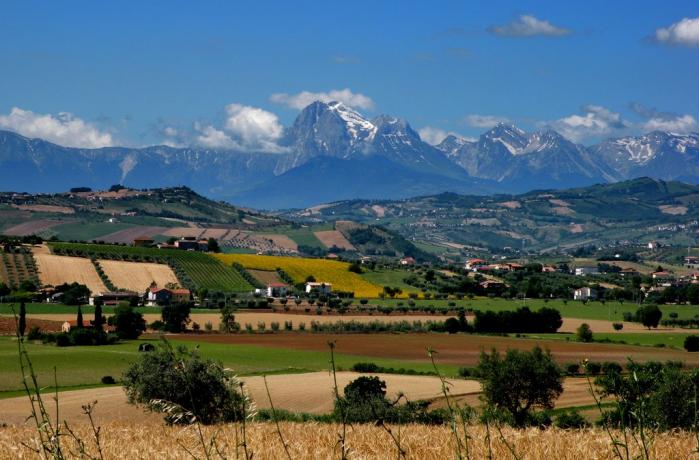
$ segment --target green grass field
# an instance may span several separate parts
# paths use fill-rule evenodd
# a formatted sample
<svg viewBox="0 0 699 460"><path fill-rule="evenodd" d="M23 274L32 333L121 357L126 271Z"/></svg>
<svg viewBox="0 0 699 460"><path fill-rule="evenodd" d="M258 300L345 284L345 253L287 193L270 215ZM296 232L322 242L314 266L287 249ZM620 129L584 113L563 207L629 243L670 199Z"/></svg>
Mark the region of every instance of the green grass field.
<svg viewBox="0 0 699 460"><path fill-rule="evenodd" d="M541 299L513 300L498 298L475 297L472 301L466 298L462 300L415 300L417 306L433 306L437 308L447 308L450 302L454 302L457 307L471 308L475 310L491 310L495 311L512 310L525 306L535 310L545 306L558 309L563 317L617 321L623 320L623 312L629 312L634 313L638 307L632 303L607 302L603 304L599 302L591 302L584 304L578 301L570 301L566 302L556 299L545 302ZM661 305L660 307L663 312L663 318L668 319L671 312L676 312L679 319L690 319L699 314L699 306L685 305ZM404 299L376 299L370 303L385 306L396 306L400 301L405 306L408 302Z"/></svg>
<svg viewBox="0 0 699 460"><path fill-rule="evenodd" d="M375 284L382 286L398 287L404 291L402 292L411 292L420 293L419 289L409 285L402 281L410 274L403 270L377 270L375 271L368 271L362 274L362 277Z"/></svg>
<svg viewBox="0 0 699 460"><path fill-rule="evenodd" d="M53 373L55 368L59 387L71 387L87 385L98 385L103 376L110 375L118 380L130 363L137 358L138 344L144 340L137 340L113 345L86 347L69 347L61 348L50 345L28 343L27 349L41 386L53 385ZM220 361L239 375L245 375L329 370L329 353L254 346L171 340L172 345L184 345L191 349L197 345L202 356ZM18 358L17 341L13 338L0 336L0 398L16 396L16 391L21 389L21 380ZM340 368L349 369L354 363L371 361L383 367L408 368L423 371L431 370L431 364L424 362L415 362L345 354L340 352L336 354L336 363ZM447 375L455 376L458 370L456 366L443 365L439 368Z"/></svg>
<svg viewBox="0 0 699 460"><path fill-rule="evenodd" d="M134 227L132 224L100 222L78 222L60 225L50 229L59 239L66 240L83 240L87 241L99 238L112 233Z"/></svg>
<svg viewBox="0 0 699 460"><path fill-rule="evenodd" d="M595 333L593 329L593 336L595 341L603 341L608 340L617 343L622 343L630 345L651 346L663 346L683 349L684 339L692 334L679 331L675 332L639 333L624 333L623 331L610 333ZM565 340L576 341L575 334L569 333L557 333L553 334L529 334L519 335L522 337L533 339L544 339Z"/></svg>

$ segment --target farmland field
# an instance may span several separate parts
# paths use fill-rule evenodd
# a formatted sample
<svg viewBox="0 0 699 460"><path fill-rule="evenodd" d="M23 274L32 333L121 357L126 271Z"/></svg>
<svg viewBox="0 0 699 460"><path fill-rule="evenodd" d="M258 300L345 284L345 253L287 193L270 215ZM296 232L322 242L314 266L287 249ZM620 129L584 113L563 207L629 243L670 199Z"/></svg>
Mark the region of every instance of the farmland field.
<svg viewBox="0 0 699 460"><path fill-rule="evenodd" d="M322 259L314 259L291 257L265 256L238 254L216 254L215 257L228 265L237 262L249 269L271 271L281 268L293 278L296 283L303 283L308 276L313 276L319 282L325 282L332 283L334 291L349 291L354 292L355 297L377 297L383 288L366 280L356 273L349 272L349 263Z"/></svg>
<svg viewBox="0 0 699 460"><path fill-rule="evenodd" d="M361 276L372 283L383 286L397 287L401 289L404 293L408 293L412 292L416 293L420 293L419 289L413 286L406 284L403 280L410 274L403 270L382 269L380 270L371 270L364 273Z"/></svg>
<svg viewBox="0 0 699 460"><path fill-rule="evenodd" d="M56 286L65 283L71 283L76 282L86 285L93 292L100 292L107 291L107 289L97 273L94 266L90 260L85 258L62 256L35 252L34 257L36 261L40 282L44 285L49 285Z"/></svg>
<svg viewBox="0 0 699 460"><path fill-rule="evenodd" d="M206 288L212 290L235 292L251 291L252 287L244 280L238 272L214 258L203 253L188 251L140 247L113 245L107 245L72 243L50 243L51 249L55 252L67 253L82 256L88 255L107 259L124 257L142 259L146 261L155 260L168 261L191 280L195 289ZM179 279L180 273L176 273Z"/></svg>
<svg viewBox="0 0 699 460"><path fill-rule="evenodd" d="M355 250L355 248L340 231L336 230L325 230L323 231L318 231L314 232L315 236L328 248L336 247L347 250Z"/></svg>
<svg viewBox="0 0 699 460"><path fill-rule="evenodd" d="M541 429L537 427L522 429L503 427L496 437L482 425L468 426L470 439L470 458L477 459L491 458L500 459L512 458L512 450L517 454L517 458L571 460L613 458L613 450L607 433L601 428L578 430L566 430L553 428ZM139 459L162 458L192 458L180 445L200 454L198 432L193 429L184 429L180 426L164 426L162 421L148 423L155 418L146 414L135 420L101 423L101 445L105 458L128 458ZM336 424L282 422L278 425L293 459L339 458L337 437L342 427ZM401 447L408 453L406 458L432 460L455 458L454 438L449 426L405 425L400 428ZM352 425L347 435L347 445L353 455L349 458L393 458L397 457L395 444L384 428L371 424ZM692 432L666 432L654 434L649 454L654 460L691 459L696 451L696 441ZM273 423L247 423L247 444L255 459L276 459L284 457L284 448ZM30 451L18 441L29 443L36 437L35 427L24 426L4 428L0 433L0 458L16 458ZM241 428L235 423L218 426L203 427L202 432L207 441L214 436L221 440L224 458L236 458L236 440ZM89 425L83 422L70 425L81 439L92 439ZM630 442L630 458L641 458L638 446ZM85 449L94 455L94 446L89 441ZM63 446L73 446L66 435ZM100 408L98 403L95 413L99 416Z"/></svg>
<svg viewBox="0 0 699 460"><path fill-rule="evenodd" d="M177 277L169 266L165 264L147 263L127 262L103 259L98 261L100 265L111 282L119 288L142 293L153 281L159 286L163 287L169 283L179 284Z"/></svg>

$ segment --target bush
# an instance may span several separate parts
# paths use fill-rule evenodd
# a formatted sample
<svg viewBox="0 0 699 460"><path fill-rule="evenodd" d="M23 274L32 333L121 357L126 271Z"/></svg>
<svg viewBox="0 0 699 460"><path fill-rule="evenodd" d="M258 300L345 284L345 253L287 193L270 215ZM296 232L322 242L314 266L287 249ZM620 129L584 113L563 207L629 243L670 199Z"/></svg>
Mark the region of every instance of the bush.
<svg viewBox="0 0 699 460"><path fill-rule="evenodd" d="M351 368L352 371L362 373L375 373L379 372L379 366L374 363L366 362L368 363L359 362L361 363L355 363Z"/></svg>
<svg viewBox="0 0 699 460"><path fill-rule="evenodd" d="M116 383L115 379L111 376L107 375L108 376L103 376L101 379L101 383L107 385L112 385Z"/></svg>
<svg viewBox="0 0 699 460"><path fill-rule="evenodd" d="M618 322L614 322L612 325L615 331L621 331L623 328L623 323Z"/></svg>
<svg viewBox="0 0 699 460"><path fill-rule="evenodd" d="M684 347L686 351L691 352L695 352L699 351L699 336L695 335L690 335L692 336L687 336L684 341Z"/></svg>
<svg viewBox="0 0 699 460"><path fill-rule="evenodd" d="M577 339L582 342L588 343L593 341L593 333L590 327L587 323L583 323L577 328L576 335Z"/></svg>
<svg viewBox="0 0 699 460"><path fill-rule="evenodd" d="M559 428L564 429L579 429L587 427L590 424L575 410L569 410L561 413L555 417L554 425Z"/></svg>
<svg viewBox="0 0 699 460"><path fill-rule="evenodd" d="M247 410L247 401L238 389L238 383L232 375L224 369L221 363L203 359L195 352L191 352L183 347L173 348L166 341L153 352L140 354L138 358L128 369L124 375L124 385L130 403L145 404L153 410L165 413L164 419L169 423L190 423L194 417L203 424L241 421Z"/></svg>
<svg viewBox="0 0 699 460"><path fill-rule="evenodd" d="M591 375L595 375L600 374L602 367L600 363L590 361L585 364L584 369L587 374Z"/></svg>
<svg viewBox="0 0 699 460"><path fill-rule="evenodd" d="M30 328L28 334L27 332L26 339L29 340L42 340L44 336L39 327L35 326L31 328Z"/></svg>
<svg viewBox="0 0 699 460"><path fill-rule="evenodd" d="M580 369L580 365L577 363L571 363L566 365L565 369L567 374L570 375L576 375L579 373Z"/></svg>

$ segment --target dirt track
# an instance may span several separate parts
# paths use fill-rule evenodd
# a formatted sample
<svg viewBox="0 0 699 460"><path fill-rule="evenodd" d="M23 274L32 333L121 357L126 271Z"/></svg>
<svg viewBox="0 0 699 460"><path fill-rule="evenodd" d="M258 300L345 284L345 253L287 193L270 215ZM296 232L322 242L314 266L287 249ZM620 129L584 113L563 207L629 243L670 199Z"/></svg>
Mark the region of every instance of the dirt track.
<svg viewBox="0 0 699 460"><path fill-rule="evenodd" d="M333 386L332 376L327 372L312 372L314 373L275 375L268 376L267 380L275 408L310 413L326 413L331 411L333 406L332 390ZM59 405L61 417L73 422L84 420L82 405L95 401L99 401L95 412L98 423L121 421L160 423L161 417L129 404L122 387L107 387L103 388L69 391L59 393ZM435 400L438 406L441 398L441 386L438 378L429 376L417 376L376 374L387 383L388 397L395 397L400 391L409 399L414 401L420 399ZM592 400L590 396L584 379L567 379L564 383L564 393L558 401L557 407L567 407L591 404ZM29 403L26 397L0 400L0 422L15 425L23 424L30 410ZM479 405L480 383L472 380L450 380L450 394L459 400L474 405ZM243 377L246 390L258 408L270 408L262 376ZM340 371L337 375L339 390L361 374ZM45 398L51 413L55 412L55 405L50 395Z"/></svg>

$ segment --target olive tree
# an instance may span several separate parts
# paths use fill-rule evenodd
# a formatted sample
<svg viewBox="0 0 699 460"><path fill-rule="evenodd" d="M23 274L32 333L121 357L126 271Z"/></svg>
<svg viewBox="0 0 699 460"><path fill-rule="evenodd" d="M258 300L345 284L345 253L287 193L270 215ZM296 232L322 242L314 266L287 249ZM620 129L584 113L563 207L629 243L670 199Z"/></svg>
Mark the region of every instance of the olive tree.
<svg viewBox="0 0 699 460"><path fill-rule="evenodd" d="M544 351L537 346L530 351L509 350L503 355L494 349L490 354L481 353L479 364L476 369L476 374L483 380L483 392L485 400L489 408L504 415L516 426L524 426L530 423L532 419L532 409L536 408L551 409L555 401L562 392L562 372L554 361L549 351Z"/></svg>
<svg viewBox="0 0 699 460"><path fill-rule="evenodd" d="M141 353L138 359L127 369L123 379L129 402L135 404L144 404L152 410L165 413L165 420L169 423L190 423L196 420L203 424L240 421L246 414L248 403L240 388L239 383L223 366L220 362L201 358L196 351L192 352L183 347L173 348L168 342L164 341L153 351Z"/></svg>

